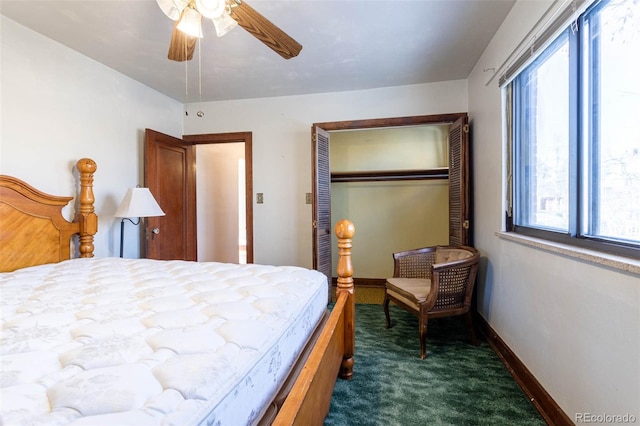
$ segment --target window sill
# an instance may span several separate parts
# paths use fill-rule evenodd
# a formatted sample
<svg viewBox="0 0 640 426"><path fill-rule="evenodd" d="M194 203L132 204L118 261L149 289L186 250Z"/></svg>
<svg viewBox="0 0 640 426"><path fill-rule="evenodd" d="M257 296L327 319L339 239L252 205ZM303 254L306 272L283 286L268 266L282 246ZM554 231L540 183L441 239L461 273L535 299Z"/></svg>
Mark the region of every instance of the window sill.
<svg viewBox="0 0 640 426"><path fill-rule="evenodd" d="M495 233L499 238L542 250L599 265L605 266L609 268L637 275L640 275L640 261L621 256L612 255L604 253L549 241L537 238L522 235L511 232L500 231Z"/></svg>

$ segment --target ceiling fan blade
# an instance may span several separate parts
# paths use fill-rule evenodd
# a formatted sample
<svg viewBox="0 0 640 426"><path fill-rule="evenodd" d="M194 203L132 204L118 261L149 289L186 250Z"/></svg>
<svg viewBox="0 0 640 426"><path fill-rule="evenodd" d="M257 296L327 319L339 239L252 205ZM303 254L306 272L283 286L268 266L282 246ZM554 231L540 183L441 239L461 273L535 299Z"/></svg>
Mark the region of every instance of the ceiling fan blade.
<svg viewBox="0 0 640 426"><path fill-rule="evenodd" d="M190 60L193 58L196 42L196 38L188 35L177 29L178 21L175 21L168 53L168 59L180 62Z"/></svg>
<svg viewBox="0 0 640 426"><path fill-rule="evenodd" d="M250 6L243 0L231 0L238 4L231 8L231 17L238 22L238 25L242 27L258 39L285 59L289 59L298 55L302 48L300 44Z"/></svg>

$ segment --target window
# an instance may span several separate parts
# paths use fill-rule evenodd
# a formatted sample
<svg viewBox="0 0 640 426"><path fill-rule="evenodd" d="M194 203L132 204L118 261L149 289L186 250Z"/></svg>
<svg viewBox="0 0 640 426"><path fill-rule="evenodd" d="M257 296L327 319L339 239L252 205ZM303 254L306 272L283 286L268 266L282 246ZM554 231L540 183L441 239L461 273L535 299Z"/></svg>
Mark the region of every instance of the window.
<svg viewBox="0 0 640 426"><path fill-rule="evenodd" d="M640 0L604 0L594 2L579 18L552 40L529 65L515 75L507 90L510 119L513 159L513 231L524 234L634 257L640 257L640 114Z"/></svg>

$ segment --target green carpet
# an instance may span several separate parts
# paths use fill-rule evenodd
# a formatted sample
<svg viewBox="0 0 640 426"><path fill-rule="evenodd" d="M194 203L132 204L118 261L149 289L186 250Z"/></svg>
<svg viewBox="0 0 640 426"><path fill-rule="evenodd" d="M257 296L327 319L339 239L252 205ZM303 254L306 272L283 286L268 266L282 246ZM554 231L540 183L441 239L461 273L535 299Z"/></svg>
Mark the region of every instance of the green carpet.
<svg viewBox="0 0 640 426"><path fill-rule="evenodd" d="M420 361L417 318L395 306L390 307L392 327L386 330L382 305L356 304L356 346L354 376L350 381L338 379L333 394L330 411L324 426L370 425L546 425L541 417L493 351L484 340L477 348L471 345L468 333L461 317L429 321L426 359Z"/></svg>

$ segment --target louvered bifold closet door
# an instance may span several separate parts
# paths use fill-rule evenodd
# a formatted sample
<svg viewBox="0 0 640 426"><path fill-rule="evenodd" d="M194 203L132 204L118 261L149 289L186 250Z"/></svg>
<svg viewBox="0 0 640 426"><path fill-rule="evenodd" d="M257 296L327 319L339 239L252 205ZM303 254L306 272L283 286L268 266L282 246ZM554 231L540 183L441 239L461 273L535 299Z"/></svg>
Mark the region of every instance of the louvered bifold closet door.
<svg viewBox="0 0 640 426"><path fill-rule="evenodd" d="M468 116L460 118L450 126L449 133L449 244L454 246L470 244L470 209L469 164L470 160L469 153L469 137Z"/></svg>
<svg viewBox="0 0 640 426"><path fill-rule="evenodd" d="M323 273L327 276L329 289L329 302L331 299L332 263L332 256L331 247L332 243L331 230L331 206L330 189L331 181L329 147L329 133L315 126L312 130L312 149L314 166L313 187L313 251L314 255L313 264L313 268Z"/></svg>

